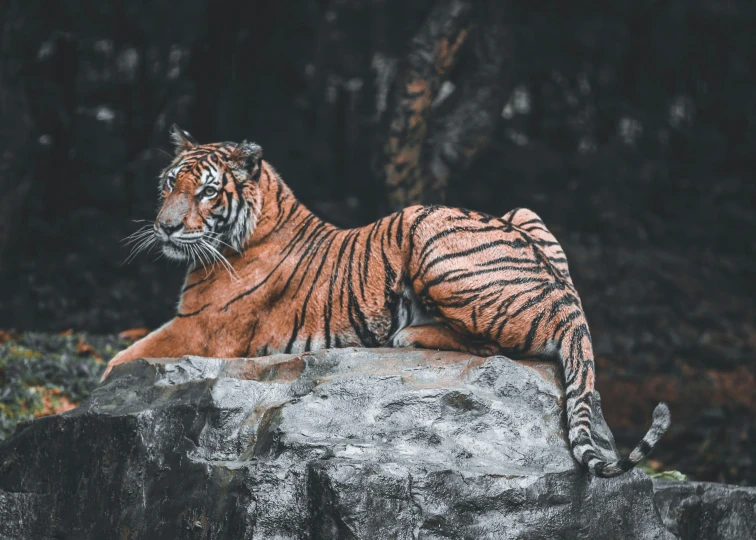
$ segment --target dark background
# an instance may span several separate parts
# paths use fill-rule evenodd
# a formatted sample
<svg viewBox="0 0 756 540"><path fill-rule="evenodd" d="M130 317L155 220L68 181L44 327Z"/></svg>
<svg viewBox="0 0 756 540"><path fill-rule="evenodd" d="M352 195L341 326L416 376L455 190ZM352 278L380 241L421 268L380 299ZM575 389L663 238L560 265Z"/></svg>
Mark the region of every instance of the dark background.
<svg viewBox="0 0 756 540"><path fill-rule="evenodd" d="M128 251L119 241L155 215L156 176L169 159L168 127L175 121L201 141L253 139L303 202L322 216L342 226L362 225L388 212L402 196L383 173L391 158L383 151L392 120L403 115L397 98L401 83L414 74L426 77L435 101L423 118L422 161L415 163L425 202L443 202L499 214L522 205L539 213L564 245L592 328L604 411L622 447L633 445L646 429L652 407L662 398L671 404L674 424L655 455L654 469L678 469L696 479L756 485L756 321L755 204L756 94L756 3L746 0L510 1L390 0L184 1L4 0L0 12L0 329L112 333L138 326L156 327L172 316L184 269L148 255L123 266ZM448 69L425 69L423 52L438 50L438 35L464 36Z"/></svg>

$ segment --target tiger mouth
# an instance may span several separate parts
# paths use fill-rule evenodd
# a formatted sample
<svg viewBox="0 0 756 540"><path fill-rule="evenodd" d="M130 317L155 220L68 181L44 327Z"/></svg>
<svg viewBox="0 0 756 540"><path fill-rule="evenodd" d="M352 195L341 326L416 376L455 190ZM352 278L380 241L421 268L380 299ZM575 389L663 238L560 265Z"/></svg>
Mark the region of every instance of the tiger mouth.
<svg viewBox="0 0 756 540"><path fill-rule="evenodd" d="M186 261L204 266L209 266L218 261L231 273L231 266L225 258L216 247L224 242L212 237L212 234L203 235L186 238L169 238L161 241L162 249L163 253L167 258L178 261Z"/></svg>
<svg viewBox="0 0 756 540"><path fill-rule="evenodd" d="M162 249L163 253L169 258L175 260L186 260L189 258L186 248L182 249L182 245L171 241L166 241L168 242L163 242ZM186 242L187 245L191 242Z"/></svg>

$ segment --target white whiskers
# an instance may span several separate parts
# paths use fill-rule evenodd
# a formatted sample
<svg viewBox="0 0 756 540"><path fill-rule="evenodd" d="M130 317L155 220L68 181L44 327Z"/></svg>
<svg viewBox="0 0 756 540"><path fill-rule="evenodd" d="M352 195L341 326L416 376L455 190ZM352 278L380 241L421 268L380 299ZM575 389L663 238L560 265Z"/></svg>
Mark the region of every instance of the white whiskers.
<svg viewBox="0 0 756 540"><path fill-rule="evenodd" d="M221 263L225 268L229 274L234 280L239 281L239 278L233 267L217 248L202 237L197 244L205 251L205 253L216 261Z"/></svg>
<svg viewBox="0 0 756 540"><path fill-rule="evenodd" d="M241 252L231 245L227 243L222 240L221 239L222 233L208 232L204 234L210 237L216 242L236 251L237 253L241 253Z"/></svg>
<svg viewBox="0 0 756 540"><path fill-rule="evenodd" d="M153 226L150 224L141 227L135 232L129 235L122 240L122 243L125 243L126 246L154 234Z"/></svg>
<svg viewBox="0 0 756 540"><path fill-rule="evenodd" d="M157 244L157 239L153 232L151 234L139 237L134 239L129 242L136 242L132 248L130 254L122 264L127 264L143 251L148 252Z"/></svg>
<svg viewBox="0 0 756 540"><path fill-rule="evenodd" d="M221 245L234 249L233 247L221 239L221 233L211 232L206 232L204 236L192 241L184 241L178 240L171 244L173 248L183 253L192 265L201 265L205 271L206 275L211 272L215 263L220 264L234 280L239 281L238 275L233 267L221 252L216 245ZM149 251L158 244L158 238L152 224L148 223L122 240L125 246L132 245L130 253L123 264L129 263L140 253ZM162 251L155 260L163 255Z"/></svg>

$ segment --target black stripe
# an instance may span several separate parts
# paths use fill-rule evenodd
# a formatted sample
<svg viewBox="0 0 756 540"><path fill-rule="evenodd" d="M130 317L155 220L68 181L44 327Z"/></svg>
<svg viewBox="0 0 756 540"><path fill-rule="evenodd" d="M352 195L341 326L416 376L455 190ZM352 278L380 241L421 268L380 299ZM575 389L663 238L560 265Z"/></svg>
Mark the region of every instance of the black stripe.
<svg viewBox="0 0 756 540"><path fill-rule="evenodd" d="M320 249L320 246L326 242L330 236L334 235L337 231L333 229L321 234L322 229L326 227L325 223L321 222L313 231L308 239L306 239L307 244L306 253L308 253L308 261L306 267L302 270L300 280L293 294L295 296L298 294L303 284L305 279L309 274L309 270L311 266L316 259ZM331 243L329 242L327 249L330 248ZM313 243L316 237L318 242ZM318 279L316 277L313 283Z"/></svg>
<svg viewBox="0 0 756 540"><path fill-rule="evenodd" d="M423 208L420 214L414 221L410 227L409 234L409 248L410 256L412 256L414 249L415 233L420 224L432 214L440 208L436 206L428 206Z"/></svg>
<svg viewBox="0 0 756 540"><path fill-rule="evenodd" d="M574 320L582 316L582 312L579 310L575 310L565 317L561 319L553 331L555 335L561 328L566 326Z"/></svg>
<svg viewBox="0 0 756 540"><path fill-rule="evenodd" d="M235 297L225 304L226 305L222 308L225 312L230 305L253 293L265 284L282 265L297 246L298 235L295 235L295 237L289 240L281 255L281 259L269 274L261 281L249 289Z"/></svg>
<svg viewBox="0 0 756 540"><path fill-rule="evenodd" d="M325 264L328 260L328 255L333 244L332 240L328 244L325 251L322 255L322 259L314 277L311 285L305 296L302 309L303 318L306 317L307 309L310 299L318 283L318 281ZM321 242L328 238L331 234L337 231L333 230L326 233L321 240ZM313 261L317 253L317 247L313 254Z"/></svg>
<svg viewBox="0 0 756 540"><path fill-rule="evenodd" d="M249 339L248 344L244 354L244 357L248 358L250 353L250 349L252 345L253 339L256 333L259 321L259 319L255 319L253 324L248 328L245 334L245 339Z"/></svg>
<svg viewBox="0 0 756 540"><path fill-rule="evenodd" d="M291 353L292 348L297 336L298 332L301 327L298 314L295 313L292 333L285 349L284 353Z"/></svg>
<svg viewBox="0 0 756 540"><path fill-rule="evenodd" d="M419 255L420 259L419 266L423 265L425 259L429 255L430 251L429 251L433 244L442 239L452 234L468 232L479 233L494 231L500 231L501 227L495 226L481 227L472 226L468 227L460 227L444 230L436 234L427 240L423 246Z"/></svg>
<svg viewBox="0 0 756 540"><path fill-rule="evenodd" d="M522 352L526 353L530 352L539 326L544 314L541 310L533 320L524 342L522 346Z"/></svg>
<svg viewBox="0 0 756 540"><path fill-rule="evenodd" d="M426 268L419 267L412 279L413 281L421 275L426 275L431 268L443 262L453 259L462 258L477 253L491 249L498 246L505 245L515 248L525 247L527 245L518 239L513 241L501 240L493 241L471 248L461 251L440 256L433 260L424 267Z"/></svg>
<svg viewBox="0 0 756 540"><path fill-rule="evenodd" d="M341 265L342 258L346 250L346 247L353 233L351 230L345 234L338 252L336 260L334 264L332 274L330 279L328 297L324 309L323 315L326 344L326 348L329 348L331 344L331 329L330 324L332 316L333 298L334 289Z"/></svg>
<svg viewBox="0 0 756 540"><path fill-rule="evenodd" d="M397 230L396 237L397 245L400 249L402 246L403 237L404 231L403 232L404 223L404 210L400 214L399 222L397 226Z"/></svg>
<svg viewBox="0 0 756 540"><path fill-rule="evenodd" d="M189 290L199 285L208 280L211 276L212 275L210 275L205 276L205 277L190 285L188 285L182 289L182 293L184 293Z"/></svg>
<svg viewBox="0 0 756 540"><path fill-rule="evenodd" d="M179 313L177 313L176 317L180 318L184 318L194 316L200 313L201 312L210 305L209 303L204 305L198 310L190 313L183 314Z"/></svg>
<svg viewBox="0 0 756 540"><path fill-rule="evenodd" d="M391 216L390 217L389 222L386 234L385 236L388 240L389 247L391 245L392 239L392 232L391 232L395 222L401 214L399 213L395 213Z"/></svg>
<svg viewBox="0 0 756 540"><path fill-rule="evenodd" d="M643 455L643 456L647 456L652 450L653 448L649 443L642 439L638 446L640 451Z"/></svg>

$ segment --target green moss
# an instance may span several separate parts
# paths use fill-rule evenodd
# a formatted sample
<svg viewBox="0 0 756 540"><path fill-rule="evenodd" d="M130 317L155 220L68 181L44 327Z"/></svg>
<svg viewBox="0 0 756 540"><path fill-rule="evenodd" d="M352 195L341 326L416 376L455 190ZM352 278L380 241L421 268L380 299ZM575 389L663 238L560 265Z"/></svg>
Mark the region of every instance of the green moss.
<svg viewBox="0 0 756 540"><path fill-rule="evenodd" d="M678 471L674 470L664 471L650 475L649 477L664 480L670 480L687 481L688 477L682 473Z"/></svg>
<svg viewBox="0 0 756 540"><path fill-rule="evenodd" d="M18 422L64 410L79 403L88 396L98 383L108 361L129 344L111 336L90 336L83 334L60 335L37 333L28 333L20 335L0 346L0 441L11 434Z"/></svg>
<svg viewBox="0 0 756 540"><path fill-rule="evenodd" d="M648 460L641 462L638 466L638 468L647 474L652 478L666 480L672 480L687 481L688 477L684 474L676 470L672 470L662 471L658 469L662 467L658 462L652 463Z"/></svg>

